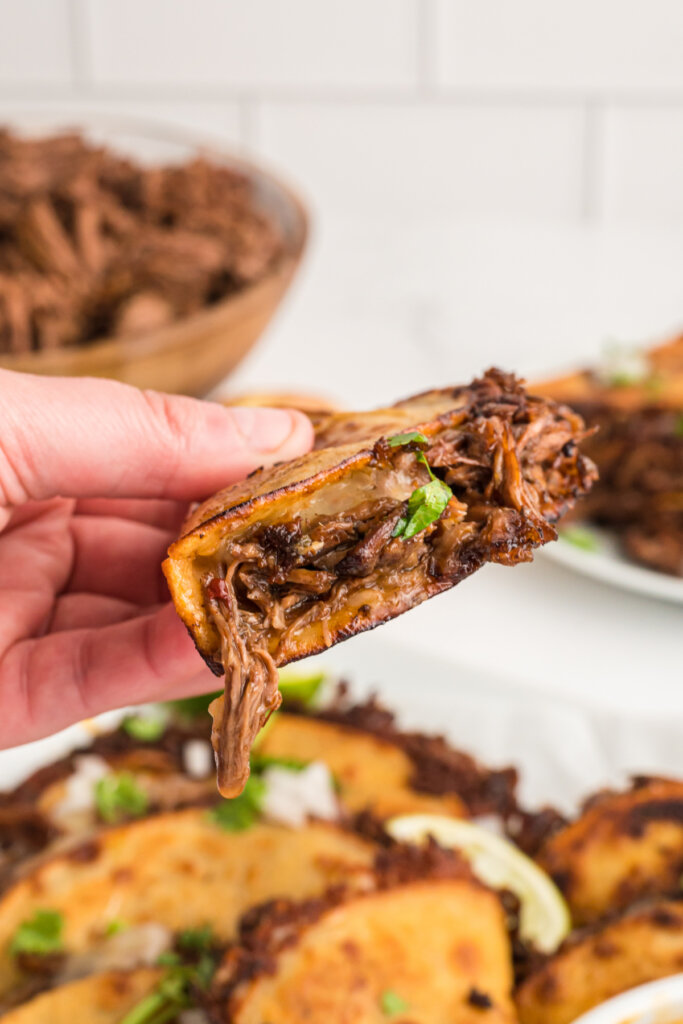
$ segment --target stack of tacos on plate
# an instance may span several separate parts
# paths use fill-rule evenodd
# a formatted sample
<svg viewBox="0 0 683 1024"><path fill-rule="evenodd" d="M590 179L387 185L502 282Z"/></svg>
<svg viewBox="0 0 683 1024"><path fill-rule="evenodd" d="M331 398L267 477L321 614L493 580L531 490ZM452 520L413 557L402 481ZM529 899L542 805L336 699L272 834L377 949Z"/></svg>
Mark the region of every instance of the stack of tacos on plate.
<svg viewBox="0 0 683 1024"><path fill-rule="evenodd" d="M683 340L682 336L644 352L618 348L608 354L602 366L538 384L537 390L551 398L571 404L597 432L585 444L585 450L598 466L600 478L588 497L578 504L576 516L615 531L626 554L636 562L655 570L683 577Z"/></svg>
<svg viewBox="0 0 683 1024"><path fill-rule="evenodd" d="M511 769L490 770L442 739L399 730L390 714L373 702L363 707L349 706L342 693L322 711L312 712L307 706L322 678L318 677L282 683L290 705L273 717L252 757L252 773L245 791L236 799L224 800L216 792L210 743L209 699L186 701L125 718L117 730L97 736L90 745L37 772L2 799L3 892L0 898L0 1007L10 1014L50 1013L71 991L79 1005L91 997L119 1009L138 996L144 979L152 989L164 975L155 969L159 958L187 955L187 934L204 933L212 962L235 944L244 915L265 902L327 900L330 907L374 888L380 857L392 843L382 824L391 815L421 811L456 817L496 812L502 819L515 809L516 773ZM30 824L33 842L25 839Z"/></svg>
<svg viewBox="0 0 683 1024"><path fill-rule="evenodd" d="M565 406L531 396L515 377L492 369L470 385L431 391L369 413L335 413L317 424L315 450L301 459L260 470L205 502L193 512L180 539L171 546L164 568L175 606L207 663L219 674L225 672L225 693L212 707L219 788L225 797L240 793L249 775L249 752L259 730L279 703L277 668L379 625L458 583L488 562L511 566L531 559L534 549L557 537L553 523L590 487L596 472L577 447L585 435L582 419Z"/></svg>
<svg viewBox="0 0 683 1024"><path fill-rule="evenodd" d="M442 738L401 729L389 711L373 700L355 705L343 687L322 701L319 677L282 678L286 707L276 713L253 753L251 779L242 795L225 801L216 794L212 771L208 698L130 716L115 730L36 774L3 798L2 851L7 855L0 904L0 1005L7 1024L97 1023L102 1024L243 1024L359 1021L476 1024L480 1021L569 1024L578 1013L626 987L678 970L683 954L683 910L679 884L683 853L683 781L639 777L626 792L600 792L570 822L550 807L532 813L519 805L515 769L486 767ZM30 848L12 830L32 806L35 844Z"/></svg>

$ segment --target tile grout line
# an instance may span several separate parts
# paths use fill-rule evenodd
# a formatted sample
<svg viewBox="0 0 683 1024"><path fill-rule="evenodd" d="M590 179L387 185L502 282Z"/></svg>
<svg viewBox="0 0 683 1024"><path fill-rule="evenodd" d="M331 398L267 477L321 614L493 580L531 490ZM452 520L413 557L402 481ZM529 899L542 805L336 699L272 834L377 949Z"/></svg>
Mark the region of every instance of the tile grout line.
<svg viewBox="0 0 683 1024"><path fill-rule="evenodd" d="M581 219L586 222L594 222L599 216L599 186L602 150L600 137L602 126L601 109L599 101L594 97L587 100L584 109L584 125L581 193Z"/></svg>
<svg viewBox="0 0 683 1024"><path fill-rule="evenodd" d="M596 101L593 114L594 120L593 183L593 221L600 222L604 220L606 205L605 177L606 159L607 105L605 101Z"/></svg>
<svg viewBox="0 0 683 1024"><path fill-rule="evenodd" d="M280 104L342 105L415 106L422 104L438 107L527 107L532 109L577 106L605 101L616 107L627 106L639 108L674 108L683 106L683 92L674 90L652 95L606 92L599 95L568 90L470 89L466 88L434 90L431 86L427 96L413 90L397 89L392 87L345 90L341 88L304 90L292 87L244 87L220 85L206 86L140 83L124 86L114 83L94 83L85 51L85 31L75 15L72 29L79 88L87 87L87 93L95 100L138 102L238 102ZM0 100L40 100L65 97L73 93L74 83L23 83L18 86L0 82ZM80 0L70 0L70 8L80 8Z"/></svg>
<svg viewBox="0 0 683 1024"><path fill-rule="evenodd" d="M86 55L86 34L85 29L86 15L83 0L69 0L68 7L68 13L73 87L77 94L81 95L90 93L91 73L90 62Z"/></svg>
<svg viewBox="0 0 683 1024"><path fill-rule="evenodd" d="M259 140L259 134L258 101L255 96L243 96L238 101L239 123L241 143L244 149L248 151L255 151Z"/></svg>
<svg viewBox="0 0 683 1024"><path fill-rule="evenodd" d="M435 41L436 21L433 0L416 0L417 4L416 17L416 65L417 75L416 96L420 99L427 99L433 96L436 66L436 52Z"/></svg>

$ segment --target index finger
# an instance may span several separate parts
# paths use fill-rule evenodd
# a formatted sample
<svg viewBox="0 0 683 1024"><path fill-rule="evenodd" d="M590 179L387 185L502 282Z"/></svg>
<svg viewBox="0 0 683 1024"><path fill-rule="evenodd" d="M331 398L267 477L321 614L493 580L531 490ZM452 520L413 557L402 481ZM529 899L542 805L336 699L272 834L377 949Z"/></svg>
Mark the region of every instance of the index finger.
<svg viewBox="0 0 683 1024"><path fill-rule="evenodd" d="M8 651L0 662L0 697L4 711L0 721L0 748L6 748L51 734L82 719L122 706L201 693L216 689L216 679L200 659L184 627L169 604L152 613L100 628L65 631L19 642Z"/></svg>
<svg viewBox="0 0 683 1024"><path fill-rule="evenodd" d="M157 499L93 498L77 500L75 507L75 514L83 516L114 518L137 522L176 532L180 530L189 508L188 502L179 502L171 500Z"/></svg>
<svg viewBox="0 0 683 1024"><path fill-rule="evenodd" d="M57 496L78 498L111 497L193 500L203 498L265 464L294 457L311 447L312 426L305 416L294 411L276 409L228 408L216 403L140 390L111 380L80 378L44 378L0 369L0 507Z"/></svg>

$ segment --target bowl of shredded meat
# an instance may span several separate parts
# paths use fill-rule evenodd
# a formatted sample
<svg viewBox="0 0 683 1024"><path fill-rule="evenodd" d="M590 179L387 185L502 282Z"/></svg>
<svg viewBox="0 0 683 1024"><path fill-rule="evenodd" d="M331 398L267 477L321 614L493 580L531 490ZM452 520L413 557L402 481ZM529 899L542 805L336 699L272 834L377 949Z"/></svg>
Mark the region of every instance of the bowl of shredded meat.
<svg viewBox="0 0 683 1024"><path fill-rule="evenodd" d="M22 116L20 127L0 127L0 367L42 374L108 376L139 386L203 396L230 373L257 340L285 294L299 264L307 238L307 213L298 196L273 174L180 129L98 114L70 128L50 117Z"/></svg>

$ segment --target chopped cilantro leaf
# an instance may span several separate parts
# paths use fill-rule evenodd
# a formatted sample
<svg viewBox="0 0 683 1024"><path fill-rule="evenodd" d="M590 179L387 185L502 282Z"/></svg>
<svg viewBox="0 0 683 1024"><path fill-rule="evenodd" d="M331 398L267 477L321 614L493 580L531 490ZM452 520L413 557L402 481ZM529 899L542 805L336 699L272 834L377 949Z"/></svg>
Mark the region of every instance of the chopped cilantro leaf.
<svg viewBox="0 0 683 1024"><path fill-rule="evenodd" d="M413 443L423 445L429 444L427 437L422 432L413 431L394 435L388 438L388 444L392 447L396 447Z"/></svg>
<svg viewBox="0 0 683 1024"><path fill-rule="evenodd" d="M270 768L279 768L295 772L303 771L311 762L291 757L281 757L273 755L256 754L252 754L251 763L251 768L253 772L260 773Z"/></svg>
<svg viewBox="0 0 683 1024"><path fill-rule="evenodd" d="M154 742L161 738L165 730L165 723L161 717L141 716L127 716L123 721L122 726L123 730L132 738L141 742Z"/></svg>
<svg viewBox="0 0 683 1024"><path fill-rule="evenodd" d="M420 432L401 433L388 438L388 442L391 447L414 444L427 446L429 442L426 436ZM423 451L416 451L417 460L426 467L431 479L435 479L434 475Z"/></svg>
<svg viewBox="0 0 683 1024"><path fill-rule="evenodd" d="M184 963L177 953L168 952L159 957L157 963L161 966L166 966L167 970L154 989L138 1003L125 1015L119 1024L159 1024L176 1019L182 1010L192 1007L195 1002L194 993L198 987L205 990L209 987L216 967L216 956L203 951L195 963Z"/></svg>
<svg viewBox="0 0 683 1024"><path fill-rule="evenodd" d="M393 990L388 989L381 993L380 998L380 1004L382 1012L386 1015L391 1016L406 1011L409 1007L407 1002L397 993Z"/></svg>
<svg viewBox="0 0 683 1024"><path fill-rule="evenodd" d="M60 912L48 909L37 910L33 917L21 923L14 934L10 944L10 951L14 956L21 953L43 955L59 952L62 948L63 917Z"/></svg>
<svg viewBox="0 0 683 1024"><path fill-rule="evenodd" d="M652 373L644 380L644 388L652 397L656 397L660 395L664 389L665 383L665 377L660 373Z"/></svg>
<svg viewBox="0 0 683 1024"><path fill-rule="evenodd" d="M128 923L121 919L112 919L106 924L104 932L105 936L110 937L118 934L126 930L130 927Z"/></svg>
<svg viewBox="0 0 683 1024"><path fill-rule="evenodd" d="M216 967L216 961L215 956L207 952L202 952L196 964L193 974L193 979L194 983L204 990L208 989L213 977Z"/></svg>
<svg viewBox="0 0 683 1024"><path fill-rule="evenodd" d="M559 532L561 538L576 547L583 550L593 552L599 550L599 543L596 537L587 529L577 526L563 528Z"/></svg>
<svg viewBox="0 0 683 1024"><path fill-rule="evenodd" d="M401 516L397 522L392 533L392 537L402 536L407 526L409 521L408 517Z"/></svg>
<svg viewBox="0 0 683 1024"><path fill-rule="evenodd" d="M208 951L214 943L214 934L211 925L184 930L179 933L176 940L178 947L184 951Z"/></svg>
<svg viewBox="0 0 683 1024"><path fill-rule="evenodd" d="M452 496L452 491L445 483L437 478L433 478L430 482L416 489L408 500L407 510L408 516L400 518L393 532L393 536L399 536L408 539L420 532L440 517L447 506Z"/></svg>
<svg viewBox="0 0 683 1024"><path fill-rule="evenodd" d="M295 673L281 672L279 676L279 689L282 696L284 705L295 703L306 705L312 704L320 688L327 678L325 673L320 672L306 676L302 676Z"/></svg>
<svg viewBox="0 0 683 1024"><path fill-rule="evenodd" d="M619 388L629 387L639 382L641 378L634 374L627 371L616 371L608 376L608 382L612 387Z"/></svg>
<svg viewBox="0 0 683 1024"><path fill-rule="evenodd" d="M158 989L151 992L132 1008L122 1019L120 1024L147 1024L160 1018L161 1013L174 1004L173 1001L169 1002L159 989ZM184 1003L176 1007L178 1011L184 1007ZM161 1016L162 1020L167 1018Z"/></svg>
<svg viewBox="0 0 683 1024"><path fill-rule="evenodd" d="M95 800L98 812L102 820L108 823L115 823L127 817L140 817L145 814L148 806L148 798L146 793L141 789L133 775L127 772L109 774L98 780L95 786Z"/></svg>
<svg viewBox="0 0 683 1024"><path fill-rule="evenodd" d="M266 788L264 781L256 776L250 776L242 793L235 798L224 800L209 812L210 819L222 829L235 832L244 831L253 825L260 815Z"/></svg>
<svg viewBox="0 0 683 1024"><path fill-rule="evenodd" d="M211 702L224 692L220 690L205 694L166 702L166 706L174 713L183 717L192 719L201 717L205 714L208 714L208 709Z"/></svg>
<svg viewBox="0 0 683 1024"><path fill-rule="evenodd" d="M171 967L180 965L181 961L180 955L176 952L168 950L168 951L163 952L157 957L156 964L158 966L164 966Z"/></svg>
<svg viewBox="0 0 683 1024"><path fill-rule="evenodd" d="M627 387L646 383L647 379L651 374L649 361L645 353L630 345L613 341L603 345L603 357L600 364L596 370L596 375L603 384L616 388Z"/></svg>
<svg viewBox="0 0 683 1024"><path fill-rule="evenodd" d="M424 465L429 475L429 483L415 489L408 500L407 513L398 520L392 533L392 537L401 537L408 539L423 530L442 515L452 495L451 489L434 474L423 451L417 451L416 456L418 461ZM387 440L392 447L414 443L421 445L429 445L429 440L421 433L417 431L395 435Z"/></svg>

